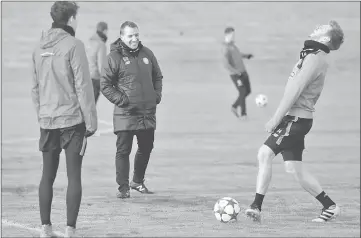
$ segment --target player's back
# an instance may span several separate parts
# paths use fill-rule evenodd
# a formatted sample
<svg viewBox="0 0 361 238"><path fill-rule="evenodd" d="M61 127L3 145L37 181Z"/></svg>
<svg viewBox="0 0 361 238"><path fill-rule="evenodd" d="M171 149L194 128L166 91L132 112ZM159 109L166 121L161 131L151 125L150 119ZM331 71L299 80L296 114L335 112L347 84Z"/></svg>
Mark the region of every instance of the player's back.
<svg viewBox="0 0 361 238"><path fill-rule="evenodd" d="M318 51L318 52L310 54L304 59L300 59L295 66L289 79L289 80L297 80L301 81L300 86L303 86L299 96L291 108L288 114L300 117L308 118L312 118L315 110L315 105L319 98L323 89L325 79L327 71L328 65L327 58L327 53L322 51Z"/></svg>

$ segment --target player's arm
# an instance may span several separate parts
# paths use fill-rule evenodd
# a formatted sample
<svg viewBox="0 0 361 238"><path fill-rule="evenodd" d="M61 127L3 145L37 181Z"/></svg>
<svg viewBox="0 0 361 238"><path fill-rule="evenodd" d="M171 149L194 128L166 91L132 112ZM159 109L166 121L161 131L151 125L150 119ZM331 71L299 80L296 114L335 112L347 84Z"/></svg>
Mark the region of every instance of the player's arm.
<svg viewBox="0 0 361 238"><path fill-rule="evenodd" d="M303 65L299 73L292 79L288 80L283 97L274 115L273 119L279 123L286 114L290 109L299 97L300 95L308 84L317 77L320 72L319 69L319 63L318 59L316 55L311 54L304 59Z"/></svg>
<svg viewBox="0 0 361 238"><path fill-rule="evenodd" d="M37 115L37 117L39 117L40 103L39 90L39 86L37 76L35 61L34 57L34 53L33 52L32 59L32 88L31 93L33 104L34 104Z"/></svg>
<svg viewBox="0 0 361 238"><path fill-rule="evenodd" d="M226 69L232 74L240 75L243 74L236 69L230 64L230 56L231 58L229 51L226 49L224 49L223 52L223 63Z"/></svg>
<svg viewBox="0 0 361 238"><path fill-rule="evenodd" d="M95 102L94 95L93 87L90 75L88 60L87 59L84 45L81 41L77 40L75 45L71 50L70 55L70 59L71 67L73 71L75 87L76 92L77 96L84 119L86 126L87 133L92 134L97 130L97 114Z"/></svg>
<svg viewBox="0 0 361 238"><path fill-rule="evenodd" d="M250 59L253 57L253 54L247 54L240 52L240 53L243 58Z"/></svg>
<svg viewBox="0 0 361 238"><path fill-rule="evenodd" d="M162 89L163 83L162 85L163 76L161 71L157 60L155 56L153 55L151 59L152 63L152 78L154 89L157 95L156 103L158 104L161 102L162 96Z"/></svg>
<svg viewBox="0 0 361 238"><path fill-rule="evenodd" d="M124 91L119 90L113 86L116 81L118 76L119 66L111 57L111 54L109 54L105 63L100 81L100 89L103 95L112 103L118 106L118 107L122 107L126 106L129 102L129 100L127 96Z"/></svg>

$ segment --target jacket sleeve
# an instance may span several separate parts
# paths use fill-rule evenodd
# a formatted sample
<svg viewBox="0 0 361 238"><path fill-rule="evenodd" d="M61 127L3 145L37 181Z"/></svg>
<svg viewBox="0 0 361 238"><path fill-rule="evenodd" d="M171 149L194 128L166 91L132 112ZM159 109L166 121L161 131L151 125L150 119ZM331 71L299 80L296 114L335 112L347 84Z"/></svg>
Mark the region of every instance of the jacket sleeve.
<svg viewBox="0 0 361 238"><path fill-rule="evenodd" d="M34 53L33 52L32 59L32 88L31 93L32 99L37 115L38 119L39 117L40 104L39 91L39 86L37 77L36 66L34 57Z"/></svg>
<svg viewBox="0 0 361 238"><path fill-rule="evenodd" d="M162 98L163 76L157 60L153 53L152 60L152 79L155 92L156 90L157 97L156 101L158 105L160 103Z"/></svg>
<svg viewBox="0 0 361 238"><path fill-rule="evenodd" d="M94 96L93 86L91 81L89 67L84 45L81 41L77 40L75 46L71 49L70 56L70 61L74 76L75 89L77 96L83 115L86 126L87 131L91 132L95 132L97 129L97 114Z"/></svg>
<svg viewBox="0 0 361 238"><path fill-rule="evenodd" d="M103 44L100 44L97 54L98 70L98 71L100 74L101 75L103 71L104 64L106 60L106 45L102 43Z"/></svg>
<svg viewBox="0 0 361 238"><path fill-rule="evenodd" d="M122 107L126 106L129 102L129 100L127 96L124 91L119 90L116 88L114 86L118 76L117 77L118 67L120 67L116 64L113 64L113 60L111 56L111 54L109 54L105 63L100 81L100 89L103 95L112 103L118 106L118 107Z"/></svg>

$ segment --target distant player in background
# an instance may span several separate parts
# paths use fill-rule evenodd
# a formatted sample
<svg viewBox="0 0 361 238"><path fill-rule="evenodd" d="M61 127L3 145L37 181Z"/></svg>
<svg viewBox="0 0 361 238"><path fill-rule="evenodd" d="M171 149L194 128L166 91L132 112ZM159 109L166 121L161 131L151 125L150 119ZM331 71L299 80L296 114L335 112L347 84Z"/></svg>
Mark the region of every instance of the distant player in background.
<svg viewBox="0 0 361 238"><path fill-rule="evenodd" d="M342 30L336 21L330 21L329 24L317 27L314 31L304 43L304 47L300 54L300 58L295 66L288 80L283 97L278 108L273 116L265 126L266 132L272 133L260 148L258 152L259 169L258 174L255 198L249 209L246 210L246 215L256 220L260 220L261 208L264 197L268 189L272 175L272 163L273 159L278 153L282 153L286 172L292 174L302 187L319 201L324 206L318 218L311 220L314 222L325 222L334 218L339 215L340 209L323 190L318 181L303 167L302 158L302 154L305 147L304 142L305 136L312 128L314 107L322 91L328 66L327 58L330 51L339 49L344 40L344 35Z"/></svg>
<svg viewBox="0 0 361 238"><path fill-rule="evenodd" d="M88 58L91 77L93 85L95 101L97 103L100 93L100 80L101 74L104 64L106 60L107 51L106 46L108 27L107 23L103 22L99 22L96 27L96 32L89 40L87 50L87 54Z"/></svg>
<svg viewBox="0 0 361 238"><path fill-rule="evenodd" d="M251 54L247 54L241 53L237 46L235 44L235 29L231 27L227 27L224 32L225 38L223 45L223 58L224 64L226 68L229 72L231 78L234 84L238 91L239 95L237 99L234 103L231 108L233 113L238 117L242 119L247 119L246 98L251 92L251 88L248 74L245 67L243 60L244 58L249 59L254 56ZM239 107L241 109L241 113L237 112Z"/></svg>
<svg viewBox="0 0 361 238"><path fill-rule="evenodd" d="M75 2L59 1L53 4L51 8L52 26L48 31L44 32L38 45L35 49L32 56L33 71L32 90L32 98L36 111L40 128L39 150L42 151L43 161L43 169L39 189L39 200L40 214L42 226L41 237L52 237L51 208L53 196L53 186L58 170L60 154L63 148L65 152L68 183L66 196L67 218L67 225L64 237L71 237L75 235L76 224L82 196L82 185L81 178L82 162L86 144L86 138L94 134L97 129L97 115L92 84L84 44L75 37L78 7Z"/></svg>

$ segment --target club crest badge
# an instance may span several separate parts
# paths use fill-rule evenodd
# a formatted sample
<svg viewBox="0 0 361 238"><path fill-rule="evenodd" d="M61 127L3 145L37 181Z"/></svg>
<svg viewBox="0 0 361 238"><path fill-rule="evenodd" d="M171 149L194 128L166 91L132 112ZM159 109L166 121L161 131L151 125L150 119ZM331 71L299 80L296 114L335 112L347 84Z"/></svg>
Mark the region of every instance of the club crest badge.
<svg viewBox="0 0 361 238"><path fill-rule="evenodd" d="M149 64L149 60L147 58L143 58L143 62L146 64Z"/></svg>
<svg viewBox="0 0 361 238"><path fill-rule="evenodd" d="M123 57L123 60L126 65L131 63L130 62L130 61L128 57Z"/></svg>

